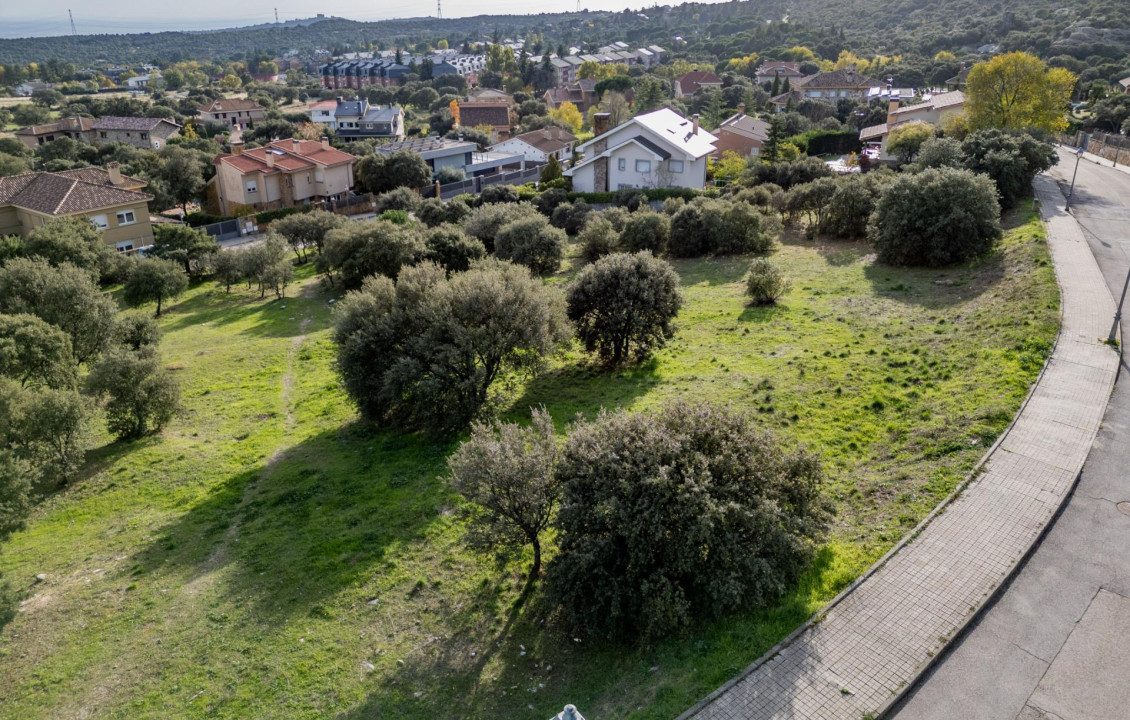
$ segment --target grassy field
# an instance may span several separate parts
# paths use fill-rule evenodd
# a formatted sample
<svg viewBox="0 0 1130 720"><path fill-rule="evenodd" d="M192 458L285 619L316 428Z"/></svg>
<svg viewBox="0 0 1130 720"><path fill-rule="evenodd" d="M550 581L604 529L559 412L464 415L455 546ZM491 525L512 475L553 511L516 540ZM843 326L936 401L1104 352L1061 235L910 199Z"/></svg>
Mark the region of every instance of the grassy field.
<svg viewBox="0 0 1130 720"><path fill-rule="evenodd" d="M605 373L571 350L534 381L511 380L501 412L516 419L543 403L564 430L574 413L591 416L602 407L653 408L673 397L726 401L750 410L788 442L805 444L823 453L839 515L828 543L801 585L774 607L734 615L638 652L581 641L555 630L538 601L517 603L527 563L468 553L444 478L445 460L457 441L373 430L359 424L334 375L328 330L333 298L304 267L289 299L263 301L250 291L195 287L163 317L165 358L183 381L185 412L161 436L124 444L100 437L80 480L43 498L31 522L0 552L0 571L22 594L21 612L0 633L0 718L387 718L429 720L439 717L543 720L571 701L593 718L671 719L760 655L859 574L953 488L1011 419L1056 335L1058 297L1041 227L1028 206L1010 217L1003 249L971 266L934 271L878 267L864 244L788 241L773 253L794 284L779 306L752 310L742 300L745 258L677 261L687 300L676 339L646 366Z"/></svg>

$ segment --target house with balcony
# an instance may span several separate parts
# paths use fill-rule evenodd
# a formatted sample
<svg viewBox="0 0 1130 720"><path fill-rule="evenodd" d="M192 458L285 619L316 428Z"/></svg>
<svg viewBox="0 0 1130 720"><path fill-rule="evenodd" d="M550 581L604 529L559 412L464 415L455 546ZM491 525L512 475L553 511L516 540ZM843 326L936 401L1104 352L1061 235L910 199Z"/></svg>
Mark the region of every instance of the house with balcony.
<svg viewBox="0 0 1130 720"><path fill-rule="evenodd" d="M353 169L355 157L332 147L327 138L319 141L293 139L279 140L260 148L244 149L238 130L230 141L230 152L218 155L213 161L217 172L208 185L209 202L223 215L233 215L239 208L248 207L261 211L345 198L354 182Z"/></svg>
<svg viewBox="0 0 1130 720"><path fill-rule="evenodd" d="M503 152L524 157L526 162L540 164L548 162L551 157L556 157L563 167L571 158L573 147L578 139L573 134L559 127L550 126L520 134L491 146L490 150L494 152Z"/></svg>
<svg viewBox="0 0 1130 720"><path fill-rule="evenodd" d="M604 192L627 188L665 188L680 187L701 189L705 187L708 156L714 152L717 137L699 127L698 116L688 119L667 108L637 116L614 128L606 130L607 112L594 115L595 137L576 148L584 154L584 159L564 173L572 178L574 190L582 192Z"/></svg>
<svg viewBox="0 0 1130 720"><path fill-rule="evenodd" d="M794 84L804 77L804 73L800 70L801 62L766 61L759 66L755 72L755 82L760 85L773 83L778 78L783 82L786 78L790 80L790 84Z"/></svg>
<svg viewBox="0 0 1130 720"><path fill-rule="evenodd" d="M338 138L347 141L372 138L399 140L405 138L405 115L403 109L398 106L373 106L366 99L346 100L338 97L333 112L333 124Z"/></svg>
<svg viewBox="0 0 1130 720"><path fill-rule="evenodd" d="M497 173L503 168L516 166L521 169L525 169L525 158L522 154L511 151L495 150L480 153L477 143L455 139L431 136L423 138L412 138L398 142L389 143L375 147L374 152L387 155L400 151L406 151L419 155L428 166L433 175L444 168L451 168L462 171L467 178Z"/></svg>

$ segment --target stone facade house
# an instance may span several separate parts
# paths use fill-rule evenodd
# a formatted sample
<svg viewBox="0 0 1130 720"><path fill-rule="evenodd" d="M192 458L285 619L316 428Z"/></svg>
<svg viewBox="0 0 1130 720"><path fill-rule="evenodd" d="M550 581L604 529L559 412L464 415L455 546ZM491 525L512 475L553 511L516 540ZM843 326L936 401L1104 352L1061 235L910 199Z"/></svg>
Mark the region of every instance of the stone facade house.
<svg viewBox="0 0 1130 720"><path fill-rule="evenodd" d="M169 119L128 117L103 117L94 120L90 133L90 144L102 144L118 142L145 149L159 149L165 146L168 139L179 136L182 126Z"/></svg>
<svg viewBox="0 0 1130 720"><path fill-rule="evenodd" d="M255 101L243 99L218 99L200 108L198 117L202 124L217 123L233 127L237 125L244 127L255 122L261 121L265 116L265 109Z"/></svg>
<svg viewBox="0 0 1130 720"><path fill-rule="evenodd" d="M599 113L593 118L597 136L577 147L584 153L584 160L565 172L572 180L574 190L582 192L604 192L627 188L667 188L678 187L704 189L706 180L707 158L714 151L717 138L699 127L698 118L687 119L667 108L637 116L610 130L603 129L607 114Z"/></svg>

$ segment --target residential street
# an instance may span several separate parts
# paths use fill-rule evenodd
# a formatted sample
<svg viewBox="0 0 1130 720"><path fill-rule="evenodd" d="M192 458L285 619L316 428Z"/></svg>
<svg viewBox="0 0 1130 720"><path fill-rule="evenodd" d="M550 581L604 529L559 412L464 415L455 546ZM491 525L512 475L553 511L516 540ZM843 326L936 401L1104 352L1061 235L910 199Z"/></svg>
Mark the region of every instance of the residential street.
<svg viewBox="0 0 1130 720"><path fill-rule="evenodd" d="M1082 479L1046 537L1003 593L889 716L901 720L1094 720L1127 717L1130 712L1130 566L1130 505L1117 506L1130 499L1130 387L1125 360L1105 420L1082 472ZM1079 165L1072 208L1114 297L1118 299L1130 262L1130 173L1084 159ZM1050 172L1065 192L1075 166L1075 155L1060 149L1060 164ZM1126 317L1122 323L1124 338L1130 323Z"/></svg>

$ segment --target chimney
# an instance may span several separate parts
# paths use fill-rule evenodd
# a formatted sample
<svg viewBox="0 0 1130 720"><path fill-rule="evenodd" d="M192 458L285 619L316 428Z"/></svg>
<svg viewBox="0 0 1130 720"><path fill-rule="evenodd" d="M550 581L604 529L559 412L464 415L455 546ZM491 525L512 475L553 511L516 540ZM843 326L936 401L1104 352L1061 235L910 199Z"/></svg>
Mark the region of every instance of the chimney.
<svg viewBox="0 0 1130 720"><path fill-rule="evenodd" d="M343 96L337 96L336 98L336 102L339 104L341 104L344 100Z"/></svg>
<svg viewBox="0 0 1130 720"><path fill-rule="evenodd" d="M608 132L611 128L611 113L605 112L593 113L593 124L594 138Z"/></svg>
<svg viewBox="0 0 1130 720"><path fill-rule="evenodd" d="M292 138L292 150L296 153L300 152L301 145L301 141L297 138Z"/></svg>
<svg viewBox="0 0 1130 720"><path fill-rule="evenodd" d="M241 126L238 123L233 125L232 131L229 137L229 143L232 155L238 155L242 154L244 148L243 145Z"/></svg>
<svg viewBox="0 0 1130 720"><path fill-rule="evenodd" d="M745 109L746 107L744 103L740 103L737 107L737 109L740 114L744 114L745 113Z"/></svg>
<svg viewBox="0 0 1130 720"><path fill-rule="evenodd" d="M109 178L111 184L116 186L122 184L122 175L121 175L119 162L113 161L107 165L107 170Z"/></svg>
<svg viewBox="0 0 1130 720"><path fill-rule="evenodd" d="M692 135L698 135L700 117L697 113L692 116Z"/></svg>
<svg viewBox="0 0 1130 720"><path fill-rule="evenodd" d="M330 150L331 148L330 142L327 136L323 136L319 139L321 140L321 145L323 150Z"/></svg>
<svg viewBox="0 0 1130 720"><path fill-rule="evenodd" d="M273 169L275 166L275 156L273 151L268 146L268 148L265 154L266 163L268 167Z"/></svg>
<svg viewBox="0 0 1130 720"><path fill-rule="evenodd" d="M894 122L894 112L899 108L900 104L898 98L894 97L891 97L889 102L888 111L886 122L889 125Z"/></svg>

